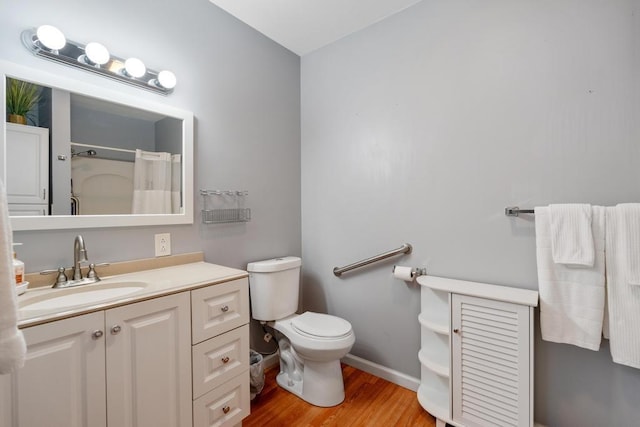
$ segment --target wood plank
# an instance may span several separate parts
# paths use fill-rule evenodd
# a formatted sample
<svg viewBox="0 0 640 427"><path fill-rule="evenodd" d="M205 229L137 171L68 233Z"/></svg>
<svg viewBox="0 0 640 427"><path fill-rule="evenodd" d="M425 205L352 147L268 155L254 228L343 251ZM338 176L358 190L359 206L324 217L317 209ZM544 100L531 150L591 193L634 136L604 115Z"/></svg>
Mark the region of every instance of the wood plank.
<svg viewBox="0 0 640 427"><path fill-rule="evenodd" d="M278 386L275 379L279 369L277 365L266 371L265 389L251 402L251 414L241 422L244 427L277 427L281 426L304 427L360 427L387 426L410 427L436 427L435 419L422 408L417 400L416 393L385 380L347 365L342 365L346 397L342 404L331 408L323 408L314 406Z"/></svg>

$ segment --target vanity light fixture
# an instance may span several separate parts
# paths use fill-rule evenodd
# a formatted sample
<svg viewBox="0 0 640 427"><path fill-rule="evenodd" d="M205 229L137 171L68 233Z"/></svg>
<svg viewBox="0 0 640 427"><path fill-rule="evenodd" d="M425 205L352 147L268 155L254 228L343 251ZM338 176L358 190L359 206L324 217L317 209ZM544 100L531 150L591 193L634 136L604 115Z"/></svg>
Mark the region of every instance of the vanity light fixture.
<svg viewBox="0 0 640 427"><path fill-rule="evenodd" d="M66 44L66 39L64 35L60 30L53 26L49 25L43 25L37 28L36 34L39 44L43 47L51 51L57 51L63 48Z"/></svg>
<svg viewBox="0 0 640 427"><path fill-rule="evenodd" d="M103 45L99 43L95 42L89 42L85 47L85 53L84 60L88 62L91 65L97 66L101 66L107 64L110 59L110 55L108 49Z"/></svg>
<svg viewBox="0 0 640 427"><path fill-rule="evenodd" d="M158 78L149 83L155 84L153 85L158 85L167 89L172 89L176 86L177 80L175 74L172 72L167 70L163 70L158 73Z"/></svg>
<svg viewBox="0 0 640 427"><path fill-rule="evenodd" d="M165 95L172 92L177 82L176 77L171 71L165 70L158 72L146 67L142 60L135 58L124 59L111 55L105 46L96 42L91 42L85 45L67 39L61 31L52 25L43 25L35 29L28 29L22 32L22 42L34 55L60 63L85 70L131 85Z"/></svg>
<svg viewBox="0 0 640 427"><path fill-rule="evenodd" d="M125 64L124 71L126 75L136 78L142 78L146 73L146 67L140 59L134 57L126 59Z"/></svg>

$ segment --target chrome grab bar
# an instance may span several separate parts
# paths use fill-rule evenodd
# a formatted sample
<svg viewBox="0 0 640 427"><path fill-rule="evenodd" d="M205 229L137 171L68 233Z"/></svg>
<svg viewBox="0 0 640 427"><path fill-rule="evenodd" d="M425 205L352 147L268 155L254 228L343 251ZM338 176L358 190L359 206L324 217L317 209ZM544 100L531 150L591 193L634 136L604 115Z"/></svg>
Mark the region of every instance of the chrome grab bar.
<svg viewBox="0 0 640 427"><path fill-rule="evenodd" d="M343 267L335 267L333 270L334 275L339 277L342 273L365 266L385 259L396 255L403 254L410 254L412 251L412 247L410 243L405 243L399 248L377 255Z"/></svg>

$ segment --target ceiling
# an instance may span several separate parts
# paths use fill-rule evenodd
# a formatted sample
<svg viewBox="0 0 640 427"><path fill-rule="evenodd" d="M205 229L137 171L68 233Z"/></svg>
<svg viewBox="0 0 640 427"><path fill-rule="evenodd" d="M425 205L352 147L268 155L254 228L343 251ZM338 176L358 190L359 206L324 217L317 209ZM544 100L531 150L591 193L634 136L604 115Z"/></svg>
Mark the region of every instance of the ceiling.
<svg viewBox="0 0 640 427"><path fill-rule="evenodd" d="M417 3L422 0L210 0L211 2L268 37L297 54L302 56L370 25Z"/></svg>

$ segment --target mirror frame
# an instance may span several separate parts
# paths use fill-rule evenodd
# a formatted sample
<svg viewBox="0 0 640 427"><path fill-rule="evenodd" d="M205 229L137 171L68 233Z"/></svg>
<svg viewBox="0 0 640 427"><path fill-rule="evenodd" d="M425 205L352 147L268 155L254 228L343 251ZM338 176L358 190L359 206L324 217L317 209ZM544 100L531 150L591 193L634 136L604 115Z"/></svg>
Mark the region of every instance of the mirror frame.
<svg viewBox="0 0 640 427"><path fill-rule="evenodd" d="M2 82L0 86L1 112L0 129L2 157L6 159L6 77L20 79L34 83L116 103L135 108L149 111L183 120L182 141L182 152L183 212L179 214L146 214L96 215L14 216L10 218L13 231L65 229L145 226L185 224L194 224L194 175L193 171L194 151L194 120L193 113L155 102L135 97L127 93L122 93L89 83L0 60L0 75ZM6 168L4 162L0 162L0 176L6 184Z"/></svg>

